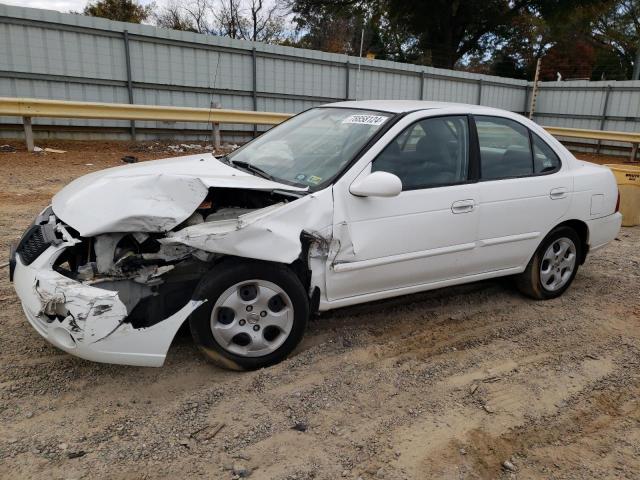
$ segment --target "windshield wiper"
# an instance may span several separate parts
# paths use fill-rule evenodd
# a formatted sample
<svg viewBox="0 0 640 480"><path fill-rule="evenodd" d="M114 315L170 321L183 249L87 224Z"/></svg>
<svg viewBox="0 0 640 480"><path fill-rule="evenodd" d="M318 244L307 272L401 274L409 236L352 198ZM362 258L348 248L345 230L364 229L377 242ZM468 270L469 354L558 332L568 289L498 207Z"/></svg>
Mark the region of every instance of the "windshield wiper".
<svg viewBox="0 0 640 480"><path fill-rule="evenodd" d="M256 166L244 161L238 161L230 160L230 164L242 168L259 176L266 179L273 181L278 181L271 175L259 167Z"/></svg>
<svg viewBox="0 0 640 480"><path fill-rule="evenodd" d="M281 179L273 176L262 169L245 161L238 161L227 159L228 164L234 167L240 168L255 174L261 177L278 183L282 183L306 189L308 191L304 193L307 194L309 190L309 186L302 184Z"/></svg>

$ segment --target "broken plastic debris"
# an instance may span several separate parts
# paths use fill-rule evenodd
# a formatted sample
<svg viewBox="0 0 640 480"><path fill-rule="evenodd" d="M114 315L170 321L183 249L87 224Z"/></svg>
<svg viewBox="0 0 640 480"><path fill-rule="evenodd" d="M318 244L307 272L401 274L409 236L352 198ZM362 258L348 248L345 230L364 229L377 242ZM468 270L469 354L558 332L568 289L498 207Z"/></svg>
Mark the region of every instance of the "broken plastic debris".
<svg viewBox="0 0 640 480"><path fill-rule="evenodd" d="M45 148L44 151L50 153L60 154L67 153L66 151L57 149L49 148ZM34 150L35 152L35 149Z"/></svg>

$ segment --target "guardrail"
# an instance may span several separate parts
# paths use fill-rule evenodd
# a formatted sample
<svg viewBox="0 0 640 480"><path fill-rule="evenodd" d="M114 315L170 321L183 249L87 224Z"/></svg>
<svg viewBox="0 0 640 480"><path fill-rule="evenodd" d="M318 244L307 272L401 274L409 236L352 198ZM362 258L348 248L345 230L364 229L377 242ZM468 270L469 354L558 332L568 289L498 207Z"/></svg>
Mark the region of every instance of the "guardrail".
<svg viewBox="0 0 640 480"><path fill-rule="evenodd" d="M0 97L0 116L18 116L23 118L26 140L29 151L33 151L34 146L31 119L35 117L55 117L62 118L128 120L167 121L209 123L215 124L228 123L263 125L275 125L290 117L290 114L283 113L247 111L212 108L212 109L201 108L101 103Z"/></svg>
<svg viewBox="0 0 640 480"><path fill-rule="evenodd" d="M632 162L636 161L637 154L640 143L640 133L612 131L606 131L558 127L554 127L544 126L545 129L554 136L572 138L581 138L602 141L611 141L629 143L632 145L630 160Z"/></svg>
<svg viewBox="0 0 640 480"><path fill-rule="evenodd" d="M282 113L245 111L214 108L210 109L202 108L162 106L82 102L21 98L12 98L0 97L0 116L22 116L28 150L32 151L34 147L31 121L32 117L49 117L91 119L103 119L192 122L219 124L224 123L275 125L289 118L290 114ZM551 135L572 138L580 138L630 143L632 148L630 161L635 162L640 142L640 133L595 130L555 127L544 127Z"/></svg>

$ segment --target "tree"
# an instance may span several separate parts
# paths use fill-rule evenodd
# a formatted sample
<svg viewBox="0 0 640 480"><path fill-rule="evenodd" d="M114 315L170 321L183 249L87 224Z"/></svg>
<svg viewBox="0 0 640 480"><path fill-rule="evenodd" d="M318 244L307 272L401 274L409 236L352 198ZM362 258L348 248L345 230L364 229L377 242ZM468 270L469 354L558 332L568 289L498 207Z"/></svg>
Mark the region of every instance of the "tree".
<svg viewBox="0 0 640 480"><path fill-rule="evenodd" d="M156 26L163 28L175 30L197 32L197 30L193 22L184 11L182 7L177 2L172 1L153 14L154 19Z"/></svg>
<svg viewBox="0 0 640 480"><path fill-rule="evenodd" d="M242 38L241 22L244 20L241 13L241 7L240 0L223 0L220 9L214 11L214 15L219 34L223 36L227 36L231 38L238 39Z"/></svg>
<svg viewBox="0 0 640 480"><path fill-rule="evenodd" d="M279 38L284 30L284 21L280 15L282 7L278 2L274 2L268 7L263 0L250 0L249 9L249 29L244 37L254 41L259 41L270 42Z"/></svg>
<svg viewBox="0 0 640 480"><path fill-rule="evenodd" d="M406 25L409 33L415 40L417 48L422 52L422 63L444 68L453 68L457 61L465 55L476 51L483 36L492 32L502 25L507 24L511 19L513 11L508 0L439 0L407 2L402 0L388 0L389 15L393 23Z"/></svg>
<svg viewBox="0 0 640 480"><path fill-rule="evenodd" d="M296 17L297 25L297 32L305 32L296 45L300 47L334 53L356 54L358 51L356 36L356 31L360 30L358 24L362 25L363 21L361 17L353 15L345 15L335 12L332 14L320 10L305 15Z"/></svg>
<svg viewBox="0 0 640 480"><path fill-rule="evenodd" d="M94 0L86 5L83 11L83 15L105 18L118 21L133 23L141 23L151 16L154 7L154 3L146 6L141 5L135 0Z"/></svg>
<svg viewBox="0 0 640 480"><path fill-rule="evenodd" d="M568 39L563 39L563 41L558 42L547 51L544 57L540 73L540 79L548 81L557 79L559 73L562 79L577 79L590 80L594 69L597 53L594 46L594 42L583 39L575 39L573 42Z"/></svg>
<svg viewBox="0 0 640 480"><path fill-rule="evenodd" d="M518 9L517 3L524 0L420 0L409 2L402 0L292 0L291 4L298 30L306 33L302 40L312 40L311 44L322 43L322 38L341 39L355 33L358 40L361 29L365 27L371 39L380 39L386 58L452 69L457 61L466 55L479 51L479 45L483 37L494 32L501 26L509 24ZM357 52L355 41L349 41L347 53Z"/></svg>
<svg viewBox="0 0 640 480"><path fill-rule="evenodd" d="M267 2L263 0L223 0L220 7L212 9L218 34L232 38L273 43L281 41L284 31L283 4L278 0Z"/></svg>
<svg viewBox="0 0 640 480"><path fill-rule="evenodd" d="M620 78L620 68L611 62L610 49L594 39L594 26L599 16L619 0L596 1L592 0L537 0L537 1L512 2L513 14L510 22L499 26L490 34L483 37L480 42L480 47L475 54L467 55L460 67L471 64L476 71L478 63L487 66L491 74L531 79L534 75L537 59L543 57L541 77L546 80L555 80L559 72L564 79L575 78Z"/></svg>
<svg viewBox="0 0 640 480"><path fill-rule="evenodd" d="M605 8L599 11L599 15L595 23L594 36L597 41L611 49L617 55L620 64L625 71L627 78L633 78L634 66L636 80L640 75L640 27L640 0L617 0L604 3Z"/></svg>
<svg viewBox="0 0 640 480"><path fill-rule="evenodd" d="M523 9L512 17L509 23L499 26L492 35L485 36L482 40L479 51L481 55L489 55L490 73L499 76L511 76L515 78L532 79L534 75L538 58L542 57L552 44L550 28L548 24L537 12L533 12L527 9Z"/></svg>
<svg viewBox="0 0 640 480"><path fill-rule="evenodd" d="M209 0L193 0L185 4L183 8L187 17L192 25L195 27L195 31L199 33L211 33L211 28L209 21L209 10L212 8Z"/></svg>
<svg viewBox="0 0 640 480"><path fill-rule="evenodd" d="M359 54L361 35L364 30L363 49L364 53L372 53L378 58L405 61L407 32L389 23L385 10L385 3L381 0L365 1L336 0L327 2L312 0L294 0L289 3L297 33L302 34L296 46L330 52L354 55Z"/></svg>
<svg viewBox="0 0 640 480"><path fill-rule="evenodd" d="M538 58L548 56L543 63L543 78L555 79L559 72L564 78L630 78L635 67L634 76L640 77L640 0L416 0L409 2L405 0L290 0L290 6L300 37L297 46L354 55L358 53L360 33L364 29L364 51L375 51L378 58L449 68L460 68L522 78L533 78Z"/></svg>

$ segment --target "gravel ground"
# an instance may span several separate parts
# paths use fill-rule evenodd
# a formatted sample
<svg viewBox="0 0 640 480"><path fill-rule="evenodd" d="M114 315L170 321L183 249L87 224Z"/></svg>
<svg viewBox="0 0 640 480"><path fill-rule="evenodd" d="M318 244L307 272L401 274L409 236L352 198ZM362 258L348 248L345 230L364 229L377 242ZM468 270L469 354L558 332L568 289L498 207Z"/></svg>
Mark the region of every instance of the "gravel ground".
<svg viewBox="0 0 640 480"><path fill-rule="evenodd" d="M221 370L204 362L186 334L176 338L163 369L103 365L76 359L49 345L27 324L4 268L0 274L0 478L108 478L315 479L544 478L640 478L640 227L625 228L609 247L591 256L564 297L543 303L527 299L516 292L508 279L470 284L332 312L314 319L300 348L289 360L269 369L245 374ZM6 262L8 247L61 186L82 174L119 163L122 155L136 155L142 160L168 156L162 144L147 148L119 143L51 142L45 146L70 150L65 154L1 153L0 224L0 263Z"/></svg>

